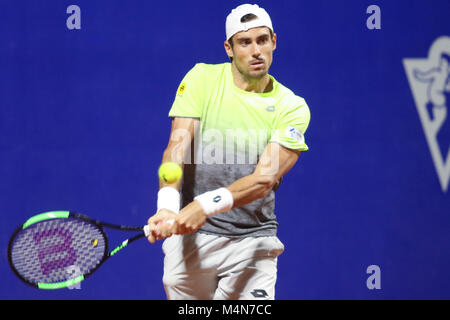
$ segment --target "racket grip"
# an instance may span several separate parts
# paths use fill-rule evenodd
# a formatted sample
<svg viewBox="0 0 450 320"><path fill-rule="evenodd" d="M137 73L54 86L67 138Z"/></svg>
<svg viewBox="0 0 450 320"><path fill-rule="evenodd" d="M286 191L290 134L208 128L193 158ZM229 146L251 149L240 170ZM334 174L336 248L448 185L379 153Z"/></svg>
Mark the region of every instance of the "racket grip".
<svg viewBox="0 0 450 320"><path fill-rule="evenodd" d="M145 225L143 228L144 233L147 238L150 234L150 229L149 225Z"/></svg>
<svg viewBox="0 0 450 320"><path fill-rule="evenodd" d="M150 233L150 229L149 225L145 225L143 228L144 233L147 238L149 236L151 232ZM174 223L174 219L170 219L170 220L165 221L171 225Z"/></svg>

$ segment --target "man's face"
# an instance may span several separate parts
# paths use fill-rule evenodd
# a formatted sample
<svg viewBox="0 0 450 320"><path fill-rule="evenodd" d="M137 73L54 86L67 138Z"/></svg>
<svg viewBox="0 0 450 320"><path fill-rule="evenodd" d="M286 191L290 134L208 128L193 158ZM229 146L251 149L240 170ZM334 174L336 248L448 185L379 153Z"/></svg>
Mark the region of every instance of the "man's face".
<svg viewBox="0 0 450 320"><path fill-rule="evenodd" d="M268 27L257 27L236 34L232 37L233 45L232 48L228 41L225 41L225 49L229 57L233 57L233 62L241 74L249 78L259 79L266 75L272 63L273 53L276 47L276 36L275 33L272 39Z"/></svg>

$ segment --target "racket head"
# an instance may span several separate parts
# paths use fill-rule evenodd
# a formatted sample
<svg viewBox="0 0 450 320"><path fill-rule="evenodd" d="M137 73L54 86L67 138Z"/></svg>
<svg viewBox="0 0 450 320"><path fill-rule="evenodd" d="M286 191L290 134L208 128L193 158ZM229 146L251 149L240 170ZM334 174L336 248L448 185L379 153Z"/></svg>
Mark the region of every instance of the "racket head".
<svg viewBox="0 0 450 320"><path fill-rule="evenodd" d="M82 281L100 267L100 265L108 258L108 241L102 226L89 219L83 219L81 215L75 214L68 211L51 211L34 216L16 229L10 239L8 247L8 261L15 274L27 284L42 289L58 289L72 286Z"/></svg>

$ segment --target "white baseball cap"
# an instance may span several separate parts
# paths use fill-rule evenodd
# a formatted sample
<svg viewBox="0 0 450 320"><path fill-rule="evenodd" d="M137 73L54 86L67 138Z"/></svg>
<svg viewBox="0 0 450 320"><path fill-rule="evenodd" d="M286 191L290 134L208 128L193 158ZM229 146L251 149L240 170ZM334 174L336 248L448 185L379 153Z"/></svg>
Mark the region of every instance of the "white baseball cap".
<svg viewBox="0 0 450 320"><path fill-rule="evenodd" d="M248 4L243 4L233 9L226 19L226 39L228 40L235 34L242 31L246 31L249 29L257 27L262 27L264 26L269 28L273 31L271 19L267 12L262 8L255 4L254 5ZM247 14L252 14L258 18L245 23L241 22L241 18Z"/></svg>

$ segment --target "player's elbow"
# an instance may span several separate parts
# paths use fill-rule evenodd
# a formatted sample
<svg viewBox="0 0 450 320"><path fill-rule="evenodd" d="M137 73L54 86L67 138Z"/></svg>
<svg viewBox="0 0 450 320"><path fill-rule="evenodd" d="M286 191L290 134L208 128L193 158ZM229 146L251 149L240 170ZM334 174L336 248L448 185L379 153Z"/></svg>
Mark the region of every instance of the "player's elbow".
<svg viewBox="0 0 450 320"><path fill-rule="evenodd" d="M270 193L270 192L277 183L278 180L276 176L272 175L260 175L260 174L255 177L257 185L260 186L260 191L259 193L260 197L264 197Z"/></svg>
<svg viewBox="0 0 450 320"><path fill-rule="evenodd" d="M163 153L163 160L166 161L174 162L178 163L182 163L184 159L186 149L181 146L176 144L169 144L166 148Z"/></svg>

